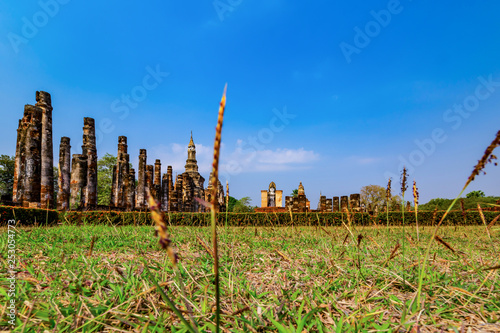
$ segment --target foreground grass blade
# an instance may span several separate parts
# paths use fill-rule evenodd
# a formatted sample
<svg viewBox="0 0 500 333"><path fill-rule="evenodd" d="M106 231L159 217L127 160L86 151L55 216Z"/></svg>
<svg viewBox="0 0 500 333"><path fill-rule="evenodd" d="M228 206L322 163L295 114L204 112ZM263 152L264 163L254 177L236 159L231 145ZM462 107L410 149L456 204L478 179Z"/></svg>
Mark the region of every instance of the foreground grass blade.
<svg viewBox="0 0 500 333"><path fill-rule="evenodd" d="M218 255L217 232L216 207L218 207L217 197L218 185L217 187L218 177L218 172L222 129L226 99L227 84L226 84L220 104L216 129L216 133L214 143L214 150L212 170L212 177L210 181L213 187L211 209L212 236L214 260L215 287L216 305L216 332L219 332L220 328L220 293L219 270Z"/></svg>

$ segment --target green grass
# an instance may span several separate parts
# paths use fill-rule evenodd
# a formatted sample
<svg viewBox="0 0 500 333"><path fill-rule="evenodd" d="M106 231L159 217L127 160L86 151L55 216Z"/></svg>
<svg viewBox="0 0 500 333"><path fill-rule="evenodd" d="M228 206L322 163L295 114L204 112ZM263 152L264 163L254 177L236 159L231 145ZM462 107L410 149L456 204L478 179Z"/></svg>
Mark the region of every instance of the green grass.
<svg viewBox="0 0 500 333"><path fill-rule="evenodd" d="M415 226L405 226L406 244L404 259L400 249L392 260L387 260L396 244L402 242L403 233L401 228L363 227L351 229L353 235L344 227L317 228L311 227L218 228L221 317L221 326L225 332L303 332L409 331L418 325L421 332L441 329L460 332L462 328L489 331L500 330L500 284L498 270L484 270L498 264L499 225L491 227L491 241L482 226L441 227L438 235L455 249L455 253L434 241L432 246L422 293L423 311L414 301L418 284L419 263L434 229L430 227L420 227L420 241L417 246ZM17 324L13 332L45 331L86 332L186 332L186 327L170 309L156 289L155 280L181 311L187 310L173 269L165 252L160 250L152 227L75 226L65 225L56 227L38 227L18 229L16 239L18 257L17 292ZM215 331L215 294L212 257L197 239L198 235L210 248L211 228L171 227L169 231L180 258L179 269L199 331ZM6 325L6 280L2 274L0 292L1 327ZM0 237L2 272L6 271L7 237L4 227ZM88 255L92 236L96 236L92 255ZM401 270L405 266L405 287ZM358 248L358 237L361 233L362 238Z"/></svg>

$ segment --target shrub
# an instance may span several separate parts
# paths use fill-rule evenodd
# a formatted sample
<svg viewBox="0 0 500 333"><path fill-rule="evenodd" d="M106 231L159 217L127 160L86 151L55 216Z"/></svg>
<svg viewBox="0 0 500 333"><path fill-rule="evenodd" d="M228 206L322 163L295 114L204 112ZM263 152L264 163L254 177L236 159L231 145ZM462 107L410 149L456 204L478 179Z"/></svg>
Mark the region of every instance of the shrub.
<svg viewBox="0 0 500 333"><path fill-rule="evenodd" d="M42 225L50 225L60 223L97 225L101 224L122 225L154 225L149 212L90 211L86 212L71 211L65 212L60 212L53 210L0 206L0 226L6 226L9 219L15 219L25 226L37 224ZM226 215L228 226L292 226L341 226L343 222L347 224L348 220L345 213L292 213L249 213L218 213L216 222L221 226L226 225ZM166 215L166 220L169 225L176 226L210 226L210 213L171 213ZM353 225L386 225L386 213L381 213L377 216L373 217L366 213L354 213L350 218ZM434 213L429 211L418 211L418 217L419 225L432 225L438 222L443 215L444 211L438 211L434 222L433 219ZM443 224L448 225L461 225L465 224L463 215L461 211L454 211L449 213ZM466 216L467 225L483 224L479 212L475 211L467 211ZM389 224L393 226L402 225L402 217L400 212L389 212ZM405 225L415 224L415 214L405 214ZM500 213L484 211L487 224Z"/></svg>

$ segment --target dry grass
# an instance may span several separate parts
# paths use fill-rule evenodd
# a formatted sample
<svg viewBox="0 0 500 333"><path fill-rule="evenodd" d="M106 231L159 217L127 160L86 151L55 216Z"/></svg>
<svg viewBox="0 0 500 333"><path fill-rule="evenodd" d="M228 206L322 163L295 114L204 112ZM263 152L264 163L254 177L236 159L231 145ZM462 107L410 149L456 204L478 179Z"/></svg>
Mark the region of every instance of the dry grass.
<svg viewBox="0 0 500 333"><path fill-rule="evenodd" d="M415 243L406 245L405 257L400 251L401 228L391 228L388 240L385 230L372 227L356 227L355 240L344 242L350 233L343 228L235 228L219 229L221 329L226 332L259 331L291 331L300 328L310 331L407 331L418 328L420 332L447 331L500 331L500 287L496 249L500 239L500 227L491 226L491 241L482 227L442 227L438 236L456 252L436 243L431 249L428 272L422 291L423 310L411 301L415 298L418 281L419 259L426 246ZM172 227L168 230L179 257L179 274L185 284L185 300L167 254L160 249L151 227L62 226L55 228L37 228L18 231L18 243L22 254L18 279L19 323L15 331L34 329L54 331L155 332L169 332L172 325L183 331L184 325L165 302L155 286L154 278L186 317L189 311L184 304L188 302L201 331L215 331L215 302L213 258L205 242L211 235L211 228ZM427 244L432 236L432 228L424 228L420 233L422 244ZM416 228L407 226L405 232L412 238L416 238ZM405 274L406 288L401 275L402 264L406 267ZM5 311L5 302L1 302L0 312ZM93 247L92 255L88 256L89 247ZM7 239L3 235L1 240L4 245Z"/></svg>

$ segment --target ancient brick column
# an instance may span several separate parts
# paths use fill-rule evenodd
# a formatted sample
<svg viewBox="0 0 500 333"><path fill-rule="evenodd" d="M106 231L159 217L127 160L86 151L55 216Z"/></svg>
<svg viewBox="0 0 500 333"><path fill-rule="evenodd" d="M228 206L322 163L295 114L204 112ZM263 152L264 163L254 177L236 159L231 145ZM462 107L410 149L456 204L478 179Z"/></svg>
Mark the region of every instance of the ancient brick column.
<svg viewBox="0 0 500 333"><path fill-rule="evenodd" d="M20 182L22 176L24 172L24 160L21 159L21 152L24 148L24 140L23 140L25 136L24 131L22 127L22 120L20 119L18 124L16 146L15 161L14 174L13 187L12 202L19 202L19 198L22 191L21 186L22 188L22 181Z"/></svg>
<svg viewBox="0 0 500 333"><path fill-rule="evenodd" d="M87 157L82 154L74 154L72 158L71 183L71 189L70 208L75 209L80 208L84 206L85 194L84 192L85 190L87 178Z"/></svg>
<svg viewBox="0 0 500 333"><path fill-rule="evenodd" d="M128 200L128 192L130 185L129 183L130 169L127 161L127 165L123 164L121 165L120 170L121 186L119 196L118 206L124 208L128 207L127 206Z"/></svg>
<svg viewBox="0 0 500 333"><path fill-rule="evenodd" d="M345 212L346 209L349 209L348 196L341 196L340 207L341 205L341 212Z"/></svg>
<svg viewBox="0 0 500 333"><path fill-rule="evenodd" d="M332 199L328 198L327 200L326 198L326 211L328 212L332 212Z"/></svg>
<svg viewBox="0 0 500 333"><path fill-rule="evenodd" d="M360 211L360 194L351 194L350 197L350 208L351 210L356 212Z"/></svg>
<svg viewBox="0 0 500 333"><path fill-rule="evenodd" d="M95 122L93 118L84 117L83 138L82 155L86 156L87 160L87 164L86 187L84 191L85 199L84 197L85 207L89 208L97 206L97 154L95 132Z"/></svg>
<svg viewBox="0 0 500 333"><path fill-rule="evenodd" d="M169 177L168 173L164 173L163 176L161 195L162 197L162 204L161 206L163 211L168 211L169 199Z"/></svg>
<svg viewBox="0 0 500 333"><path fill-rule="evenodd" d="M338 196L337 197L333 197L332 200L332 206L333 212L339 212L340 208L340 200Z"/></svg>
<svg viewBox="0 0 500 333"><path fill-rule="evenodd" d="M49 93L41 91L36 91L36 106L42 110L41 129L41 179L40 196L41 208L52 208L54 200L53 159L52 121L52 112L51 97Z"/></svg>
<svg viewBox="0 0 500 333"><path fill-rule="evenodd" d="M26 105L25 108L25 117L27 122L24 152L25 158L25 167L23 181L23 206L29 207L33 203L36 207L40 202L41 180L41 132L42 128L41 124L42 118L42 110L36 106Z"/></svg>
<svg viewBox="0 0 500 333"><path fill-rule="evenodd" d="M153 187L154 191L153 191L156 202L161 206L162 202L162 198L161 191L162 193L161 180L161 161L157 158L154 165L154 182Z"/></svg>
<svg viewBox="0 0 500 333"><path fill-rule="evenodd" d="M128 198L128 194L130 186L129 178L130 178L129 155L127 152L128 148L127 143L127 137L123 136L119 136L118 141L118 145L117 164L114 166L113 171L112 194L111 199L111 206L119 207L124 208L127 206ZM135 185L135 178L134 180L134 187Z"/></svg>
<svg viewBox="0 0 500 333"><path fill-rule="evenodd" d="M183 180L181 175L177 175L173 191L172 192L170 203L171 207L172 207L171 211L174 212L183 212L182 192L183 190Z"/></svg>
<svg viewBox="0 0 500 333"><path fill-rule="evenodd" d="M146 199L145 195L146 185L147 161L147 154L146 149L140 149L139 161L138 174L138 180L136 198L136 207L139 209L144 209L146 206Z"/></svg>
<svg viewBox="0 0 500 333"><path fill-rule="evenodd" d="M146 172L146 194L147 192L147 191L152 192L154 192L153 182L154 178L154 166L152 165L147 165ZM153 194L155 193L150 193Z"/></svg>
<svg viewBox="0 0 500 333"><path fill-rule="evenodd" d="M189 212L191 212L193 208L192 206L193 196L193 187L188 173L187 172L182 174L182 202L183 204L182 211Z"/></svg>
<svg viewBox="0 0 500 333"><path fill-rule="evenodd" d="M126 208L129 211L134 209L135 203L135 170L131 167L128 177L127 197Z"/></svg>
<svg viewBox="0 0 500 333"><path fill-rule="evenodd" d="M326 210L326 196L320 196L319 208L320 212L325 212Z"/></svg>
<svg viewBox="0 0 500 333"><path fill-rule="evenodd" d="M169 192L173 191L174 186L173 185L173 173L172 166L168 166L167 169L168 180Z"/></svg>
<svg viewBox="0 0 500 333"><path fill-rule="evenodd" d="M62 137L60 142L59 159L58 171L59 170L58 188L57 209L60 210L66 210L70 208L69 204L70 194L70 177L71 157L70 148L71 150L70 142L70 138L66 137Z"/></svg>

